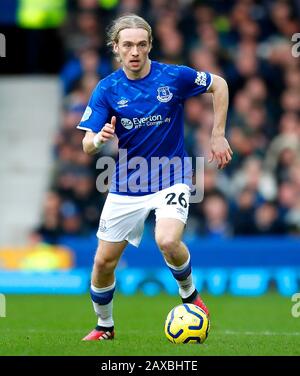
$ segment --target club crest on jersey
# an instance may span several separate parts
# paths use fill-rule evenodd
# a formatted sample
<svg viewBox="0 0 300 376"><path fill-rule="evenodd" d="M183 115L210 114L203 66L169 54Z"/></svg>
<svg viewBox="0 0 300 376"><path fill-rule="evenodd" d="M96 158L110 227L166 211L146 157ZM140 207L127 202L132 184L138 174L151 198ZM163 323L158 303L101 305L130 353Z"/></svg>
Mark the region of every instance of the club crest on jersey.
<svg viewBox="0 0 300 376"><path fill-rule="evenodd" d="M170 88L168 86L164 86L157 89L158 93L157 98L160 102L164 102L164 103L168 102L172 99L173 95L174 94L170 92Z"/></svg>

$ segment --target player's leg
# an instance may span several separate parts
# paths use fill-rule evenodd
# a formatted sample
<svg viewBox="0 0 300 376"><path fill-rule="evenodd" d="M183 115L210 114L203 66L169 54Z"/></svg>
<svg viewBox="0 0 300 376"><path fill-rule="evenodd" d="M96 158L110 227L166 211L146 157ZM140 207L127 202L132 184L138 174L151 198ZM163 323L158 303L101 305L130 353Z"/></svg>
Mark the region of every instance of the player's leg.
<svg viewBox="0 0 300 376"><path fill-rule="evenodd" d="M115 242L111 242L100 240L96 253L92 272L92 276L90 292L95 313L97 314L98 320L96 328L82 340L92 340L113 339L114 335L113 306L113 296L115 289L115 269L121 256L123 251L127 245L127 241Z"/></svg>
<svg viewBox="0 0 300 376"><path fill-rule="evenodd" d="M162 253L167 265L175 278L179 287L179 293L183 303L192 303L197 305L205 311L209 316L209 312L206 306L202 300L193 282L192 273L190 253L185 244L181 241L184 228L184 223L177 219L169 218L160 218L156 224L155 239Z"/></svg>
<svg viewBox="0 0 300 376"><path fill-rule="evenodd" d="M179 287L179 293L184 303L194 303L201 307L208 314L208 310L197 291L193 282L191 264L190 254L185 244L181 241L188 214L188 205L190 193L189 187L184 184L177 184L162 191L158 194L156 205L156 229L155 233L156 241L162 253L169 268L177 282Z"/></svg>
<svg viewBox="0 0 300 376"><path fill-rule="evenodd" d="M114 325L112 315L112 300L115 288L115 280L114 271L125 247L129 243L137 247L141 240L145 219L150 211L147 207L147 200L143 197L131 197L113 194L109 193L102 211L99 227L97 235L100 240L96 254L92 272L91 295L95 311L98 317L98 326L83 340L111 339L114 334Z"/></svg>

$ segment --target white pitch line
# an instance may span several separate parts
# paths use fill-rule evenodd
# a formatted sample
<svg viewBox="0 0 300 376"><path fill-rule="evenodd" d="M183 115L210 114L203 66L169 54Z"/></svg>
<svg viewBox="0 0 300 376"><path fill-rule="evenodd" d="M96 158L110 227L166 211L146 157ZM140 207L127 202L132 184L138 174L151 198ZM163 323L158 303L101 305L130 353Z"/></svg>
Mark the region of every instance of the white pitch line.
<svg viewBox="0 0 300 376"><path fill-rule="evenodd" d="M40 333L42 334L52 332L50 333L59 334L77 333L81 333L85 331L84 330L76 329L67 329L63 330L49 329L33 329L35 328L29 329L24 329L4 328L0 328L0 332L13 332L32 333Z"/></svg>
<svg viewBox="0 0 300 376"><path fill-rule="evenodd" d="M254 336L258 335L267 336L300 336L300 332L279 332L263 331L259 332L251 331L232 331L234 330L215 331L212 329L211 331L217 334L234 335L249 335Z"/></svg>
<svg viewBox="0 0 300 376"><path fill-rule="evenodd" d="M258 335L265 336L300 336L300 332L283 332L261 331L245 331L223 330L215 330L212 328L210 333L220 335L233 335L260 336ZM4 328L0 328L0 332L18 332L27 333L40 334L49 333L49 330L45 329L38 329L34 328L24 329ZM66 330L58 329L51 329L51 333L56 334L81 334L85 331L82 329L64 329ZM134 330L130 330L130 332L139 332Z"/></svg>

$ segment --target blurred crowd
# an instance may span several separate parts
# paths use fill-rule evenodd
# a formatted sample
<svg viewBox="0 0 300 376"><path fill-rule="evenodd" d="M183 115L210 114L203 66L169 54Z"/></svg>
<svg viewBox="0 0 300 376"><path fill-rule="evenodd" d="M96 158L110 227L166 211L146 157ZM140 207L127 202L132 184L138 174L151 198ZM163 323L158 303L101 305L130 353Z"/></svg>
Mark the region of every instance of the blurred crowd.
<svg viewBox="0 0 300 376"><path fill-rule="evenodd" d="M99 156L93 157L83 153L82 146L83 132L76 129L91 93L98 81L119 67L105 44L105 31L111 20L125 12L136 13L144 17L153 27L154 43L150 56L154 60L174 64L181 64L220 75L227 80L230 92L230 103L227 127L227 137L234 152L233 160L227 168L220 171L214 165L206 164L204 178L204 200L200 203L191 205L189 219L186 231L191 234L215 237L229 237L243 235L300 235L300 58L292 55L292 35L300 31L300 5L298 1L269 0L261 1L248 0L230 1L152 0L147 1L135 0L104 1L94 0L78 0L72 2L65 23L59 28L65 56L60 72L64 93L60 125L55 141L54 153L55 163L51 187L45 198L42 222L36 233L49 243L55 243L61 235L83 235L93 233L97 230L105 195L98 192L95 184L97 176L96 161ZM210 137L213 121L212 95L203 95L187 100L185 110L185 143L189 156L205 156L207 162L210 152ZM100 155L117 156L117 142L111 142L102 149Z"/></svg>

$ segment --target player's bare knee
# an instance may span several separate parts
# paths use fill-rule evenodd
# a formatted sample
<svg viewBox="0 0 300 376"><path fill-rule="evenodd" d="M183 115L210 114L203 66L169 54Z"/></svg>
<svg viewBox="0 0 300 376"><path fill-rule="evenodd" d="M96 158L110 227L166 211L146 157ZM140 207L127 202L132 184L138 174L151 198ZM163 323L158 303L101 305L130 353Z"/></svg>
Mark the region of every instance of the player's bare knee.
<svg viewBox="0 0 300 376"><path fill-rule="evenodd" d="M177 251L180 245L180 240L171 237L163 236L165 237L157 238L156 240L159 247L164 254L173 255L173 254L177 254Z"/></svg>
<svg viewBox="0 0 300 376"><path fill-rule="evenodd" d="M117 263L116 260L113 260L102 257L95 257L94 262L94 267L97 271L98 272L105 273L109 273L113 272L115 268Z"/></svg>

